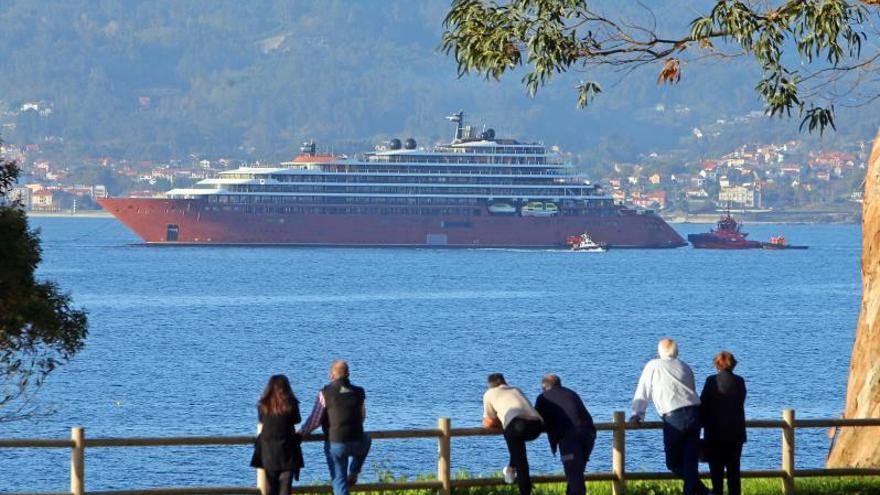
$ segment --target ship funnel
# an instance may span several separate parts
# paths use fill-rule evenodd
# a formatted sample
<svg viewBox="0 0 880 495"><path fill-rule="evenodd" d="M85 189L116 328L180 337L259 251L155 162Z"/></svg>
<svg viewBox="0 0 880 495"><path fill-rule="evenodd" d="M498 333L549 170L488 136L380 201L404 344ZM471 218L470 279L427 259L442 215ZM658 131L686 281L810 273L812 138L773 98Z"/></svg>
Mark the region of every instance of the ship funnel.
<svg viewBox="0 0 880 495"><path fill-rule="evenodd" d="M312 140L304 142L300 149L301 154L312 156L316 153L316 143Z"/></svg>

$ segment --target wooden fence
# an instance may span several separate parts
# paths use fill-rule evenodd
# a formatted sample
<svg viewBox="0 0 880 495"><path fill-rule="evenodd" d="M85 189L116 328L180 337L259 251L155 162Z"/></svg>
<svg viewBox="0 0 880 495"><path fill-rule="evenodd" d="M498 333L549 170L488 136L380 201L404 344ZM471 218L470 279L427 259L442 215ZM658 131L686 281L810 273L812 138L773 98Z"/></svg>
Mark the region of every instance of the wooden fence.
<svg viewBox="0 0 880 495"><path fill-rule="evenodd" d="M42 439L0 439L0 448L70 448L70 491L51 493L18 492L10 495L169 495L246 494L261 495L266 488L262 473L258 471L256 486L157 488L103 491L87 491L85 487L86 471L85 450L95 448L189 446L253 445L255 438L250 436L228 437L94 438L86 438L83 427L72 428L70 440ZM503 485L502 478L478 478L452 479L452 438L500 435L500 430L480 428L452 428L450 418L439 418L437 429L370 431L373 440L437 438L438 456L436 480L383 483L365 483L356 485L352 491L365 492L416 489L436 490L439 495L451 495L455 488ZM781 478L781 492L786 495L794 494L794 480L799 477L850 476L880 476L880 468L806 469L795 469L795 433L798 428L863 427L880 427L880 418L856 419L795 419L795 410L785 409L780 420L747 420L747 427L755 429L781 429L781 466L777 469L742 471L744 478ZM644 422L636 425L626 423L624 412L615 412L611 423L595 423L599 431L612 431L612 472L595 472L586 474L587 481L611 481L614 495L625 495L627 480L654 480L675 479L669 472L625 472L627 431L661 429L662 422ZM294 486L294 493L331 493L330 485ZM532 476L533 483L564 482L564 475ZM323 441L322 435L308 435L303 441Z"/></svg>

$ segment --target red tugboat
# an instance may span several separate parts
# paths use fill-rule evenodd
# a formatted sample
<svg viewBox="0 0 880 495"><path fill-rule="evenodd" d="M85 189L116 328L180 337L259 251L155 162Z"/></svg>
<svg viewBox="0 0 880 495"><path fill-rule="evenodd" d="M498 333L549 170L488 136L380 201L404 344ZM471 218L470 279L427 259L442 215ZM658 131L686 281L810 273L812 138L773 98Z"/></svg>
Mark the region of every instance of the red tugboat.
<svg viewBox="0 0 880 495"><path fill-rule="evenodd" d="M713 249L759 249L763 247L763 243L746 239L747 233L741 232L740 226L728 211L717 223L717 227L708 233L694 234L688 234L688 241L692 244L694 248Z"/></svg>

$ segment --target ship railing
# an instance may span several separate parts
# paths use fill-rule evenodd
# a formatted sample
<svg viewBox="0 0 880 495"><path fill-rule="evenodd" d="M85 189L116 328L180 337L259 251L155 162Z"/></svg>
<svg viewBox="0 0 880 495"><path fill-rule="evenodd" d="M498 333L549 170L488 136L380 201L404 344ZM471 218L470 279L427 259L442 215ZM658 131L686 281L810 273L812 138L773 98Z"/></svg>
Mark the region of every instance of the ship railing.
<svg viewBox="0 0 880 495"><path fill-rule="evenodd" d="M543 176L549 178L561 178L576 177L573 173L546 171L524 171L520 173L512 174L501 171L489 171L477 173L471 172L455 172L428 170L373 169L357 169L359 170L335 171L325 171L306 174L309 175L326 175L330 176L337 175L343 176L360 175L371 175L396 176L418 175L431 176L436 175L454 177L472 177L476 178L483 177L503 176L508 178L512 178L536 176ZM296 176L289 174L284 174L283 177Z"/></svg>
<svg viewBox="0 0 880 495"><path fill-rule="evenodd" d="M404 175L412 174L427 175L445 175L456 176L460 175L469 176L486 176L499 175L518 176L541 175L555 176L557 175L564 176L571 175L568 169L563 169L567 172L535 171L522 168L517 168L517 173L513 174L497 169L485 169L477 173L473 172L460 172L436 170L424 169L420 168L408 169L374 168L361 168L351 167L343 172L325 172L323 171L316 174L331 174L335 173L340 174L377 173ZM468 164L476 167L484 164ZM437 166L448 165L447 164L431 164Z"/></svg>
<svg viewBox="0 0 880 495"><path fill-rule="evenodd" d="M563 165L563 161L541 155L524 158L515 156L487 155L449 156L425 156L421 157L411 156L400 157L384 155L367 155L365 162L372 163L414 165L424 164L431 165L457 164L462 165L520 166Z"/></svg>
<svg viewBox="0 0 880 495"><path fill-rule="evenodd" d="M86 490L86 449L141 447L245 446L254 444L255 436L156 437L142 438L87 438L83 427L73 427L70 439L0 439L0 449L16 449L37 448L70 449L70 489L64 492L12 492L7 495L136 495L265 494L267 485L264 472L257 470L256 483L251 486L224 486L156 488L135 488L124 490ZM374 431L369 433L373 440L422 439L436 439L437 453L436 478L424 480L360 483L351 488L354 492L436 490L438 495L451 495L458 488L504 485L503 479L497 477L483 478L453 477L453 438L496 436L501 435L501 429L471 428L453 428L449 418L440 417L436 429L414 429ZM787 495L795 494L795 479L811 477L855 477L880 476L880 468L846 468L796 469L795 458L796 430L808 428L851 428L880 427L880 418L846 419L797 419L793 409L785 409L778 420L748 420L745 425L751 429L781 429L781 465L764 469L742 471L744 478L775 478L781 480L780 493ZM597 431L611 431L611 452L612 466L610 472L588 472L586 481L611 482L613 495L625 495L629 480L666 480L676 478L669 472L626 471L627 443L638 431L662 429L662 422L626 423L624 411L613 412L613 421L596 423ZM330 485L300 485L293 488L293 493L328 493L332 492ZM532 477L533 483L558 483L566 481L562 475L537 475ZM314 434L303 437L305 442L323 442L323 436ZM701 473L702 477L707 478L709 473ZM663 447L656 445L655 452Z"/></svg>

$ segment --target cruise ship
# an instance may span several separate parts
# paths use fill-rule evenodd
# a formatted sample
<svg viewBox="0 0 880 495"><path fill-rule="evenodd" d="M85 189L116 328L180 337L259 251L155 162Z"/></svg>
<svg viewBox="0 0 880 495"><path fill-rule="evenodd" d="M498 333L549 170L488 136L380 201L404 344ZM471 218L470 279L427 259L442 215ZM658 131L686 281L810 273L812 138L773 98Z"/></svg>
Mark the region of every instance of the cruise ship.
<svg viewBox="0 0 880 495"><path fill-rule="evenodd" d="M654 212L634 210L616 203L566 162L558 151L537 143L497 137L492 129L480 130L465 124L462 112L446 117L456 125L451 143L421 148L414 139L393 139L372 151L355 157L318 153L314 142L306 142L293 160L274 166L247 166L219 173L217 177L202 180L190 188L171 190L160 198L105 198L98 202L149 244L229 244L374 246L497 247L564 247L568 237L586 234L596 242L611 248L672 248L687 245L681 236Z"/></svg>

